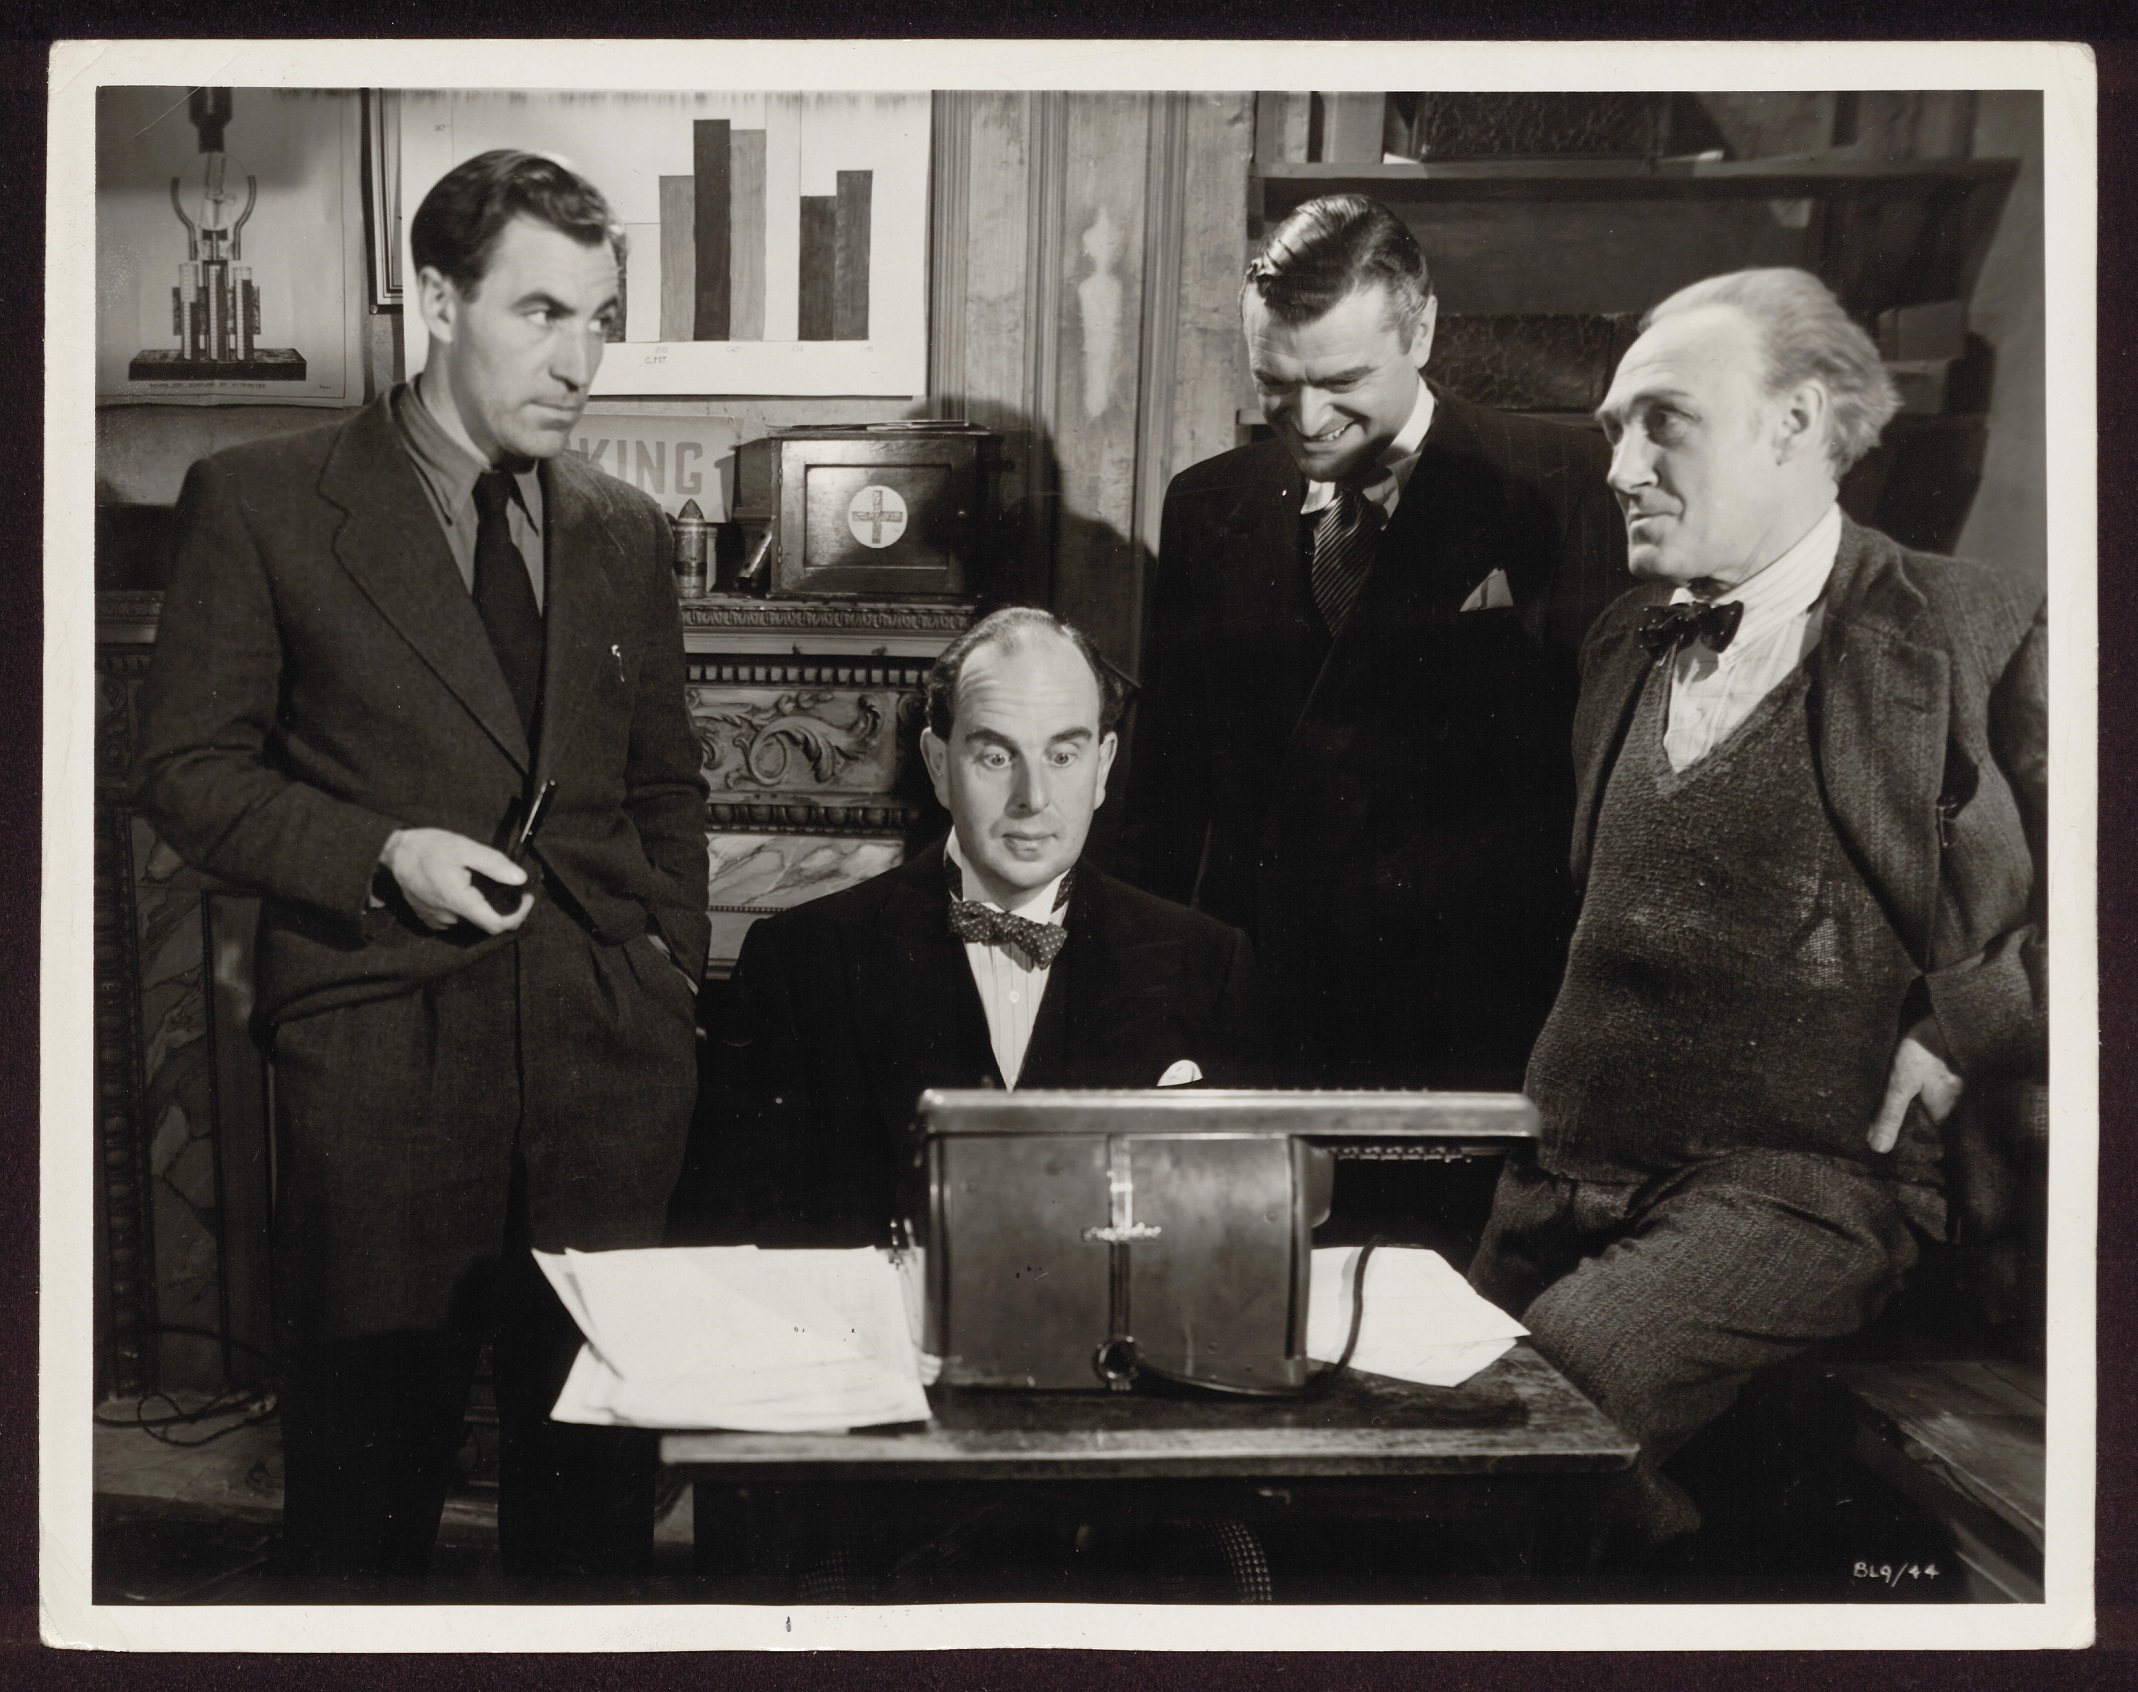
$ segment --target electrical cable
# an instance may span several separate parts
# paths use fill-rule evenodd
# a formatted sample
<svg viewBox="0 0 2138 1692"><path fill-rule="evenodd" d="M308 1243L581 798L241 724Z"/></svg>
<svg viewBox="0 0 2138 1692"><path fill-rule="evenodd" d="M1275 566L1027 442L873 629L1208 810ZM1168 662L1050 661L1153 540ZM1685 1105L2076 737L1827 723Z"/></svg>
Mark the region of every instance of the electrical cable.
<svg viewBox="0 0 2138 1692"><path fill-rule="evenodd" d="M1385 1242L1378 1234L1362 1245L1352 1271L1352 1310L1346 1340L1338 1359L1297 1386L1259 1387L1184 1376L1164 1370L1138 1356L1137 1371L1171 1383L1223 1394L1269 1398L1296 1398L1330 1391L1338 1378L1348 1370L1362 1331L1364 1284L1367 1264L1376 1248Z"/></svg>
<svg viewBox="0 0 2138 1692"><path fill-rule="evenodd" d="M95 1425L143 1432L160 1442L181 1449L207 1445L241 1429L264 1423L276 1417L279 1399L275 1383L260 1388L225 1390L191 1411L185 1409L169 1393L159 1390L141 1394L135 1399L131 1417L110 1417L92 1412ZM274 1362L274 1355L255 1346L208 1329L180 1324L161 1324L151 1330L152 1337L176 1336L206 1340L237 1349L266 1362ZM196 1427L228 1417L239 1417L195 1439L177 1438L166 1430ZM148 1415L148 1406L159 1401L169 1407L169 1414Z"/></svg>

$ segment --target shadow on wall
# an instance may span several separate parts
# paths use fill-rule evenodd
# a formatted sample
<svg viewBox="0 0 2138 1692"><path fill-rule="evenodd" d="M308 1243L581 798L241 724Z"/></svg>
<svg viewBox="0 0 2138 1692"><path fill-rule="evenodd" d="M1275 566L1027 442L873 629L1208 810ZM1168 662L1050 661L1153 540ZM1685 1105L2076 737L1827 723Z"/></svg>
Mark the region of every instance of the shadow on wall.
<svg viewBox="0 0 2138 1692"><path fill-rule="evenodd" d="M995 502L994 564L979 597L978 615L1015 604L1044 607L1083 629L1133 697L1135 674L1134 641L1153 558L1148 548L1107 521L1082 512L1062 491L1060 462L1049 429L1029 417L1015 413L989 415L983 422L1004 437L1003 468ZM1120 822L1118 803L1102 807L1094 820L1089 852L1104 862ZM1108 787L1117 796L1123 789L1129 747L1124 723L1124 745Z"/></svg>

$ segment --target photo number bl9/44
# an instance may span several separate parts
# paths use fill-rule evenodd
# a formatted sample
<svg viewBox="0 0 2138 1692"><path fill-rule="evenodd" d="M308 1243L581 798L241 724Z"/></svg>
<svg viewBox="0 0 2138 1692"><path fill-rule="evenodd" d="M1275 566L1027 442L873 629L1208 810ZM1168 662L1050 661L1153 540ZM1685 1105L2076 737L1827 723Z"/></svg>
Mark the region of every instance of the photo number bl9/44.
<svg viewBox="0 0 2138 1692"><path fill-rule="evenodd" d="M1873 1563L1857 1559L1853 1565L1853 1578L1860 1580L1877 1580L1895 1589L1904 1580L1931 1580L1937 1578L1940 1572L1934 1563L1918 1564L1913 1562L1897 1564Z"/></svg>

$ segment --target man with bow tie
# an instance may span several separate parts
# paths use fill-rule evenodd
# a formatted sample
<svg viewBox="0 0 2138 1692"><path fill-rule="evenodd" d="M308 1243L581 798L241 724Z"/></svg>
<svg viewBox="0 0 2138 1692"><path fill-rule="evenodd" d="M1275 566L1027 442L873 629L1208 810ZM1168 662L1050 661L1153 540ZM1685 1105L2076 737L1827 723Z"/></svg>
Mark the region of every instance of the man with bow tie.
<svg viewBox="0 0 2138 1692"><path fill-rule="evenodd" d="M1571 862L1585 893L1564 983L1526 1073L1543 1125L1536 1157L1504 1170L1473 1283L1529 1325L1538 1347L1642 1443L1620 1526L1637 1552L1695 1528L1698 1510L1659 1465L1728 1405L1754 1371L1870 1323L1917 1259L1916 1235L1945 1231L1954 1105L2006 1098L2044 1073L2046 1040L2043 896L2046 736L2044 582L2021 571L1911 552L1841 514L1838 480L1874 443L1897 403L1874 346L1820 282L1800 270L1749 270L1694 283L1650 311L1600 410L1638 588L1601 616L1585 644L1574 747L1579 786Z"/></svg>
<svg viewBox="0 0 2138 1692"><path fill-rule="evenodd" d="M1377 201L1341 194L1305 203L1273 228L1242 282L1241 309L1249 365L1272 436L1186 468L1166 494L1129 748L1121 868L1130 880L1248 930L1270 980L1281 1054L1297 1079L1320 1086L1516 1086L1558 981L1576 906L1563 855L1574 790L1566 743L1576 695L1576 653L1587 622L1624 588L1622 534L1605 485L1606 448L1593 431L1483 408L1425 379L1438 310L1425 258L1407 227Z"/></svg>
<svg viewBox="0 0 2138 1692"><path fill-rule="evenodd" d="M1256 1080L1264 1054L1249 942L1238 930L1125 885L1079 860L1115 756L1121 685L1081 633L1041 610L1016 607L987 616L944 651L928 677L921 749L932 782L953 823L947 840L863 885L760 921L748 932L737 972L741 1018L725 1033L729 1192L718 1199L728 1229L765 1243L877 1244L888 1241L917 1095L928 1087L1144 1087L1200 1082L1240 1085Z"/></svg>

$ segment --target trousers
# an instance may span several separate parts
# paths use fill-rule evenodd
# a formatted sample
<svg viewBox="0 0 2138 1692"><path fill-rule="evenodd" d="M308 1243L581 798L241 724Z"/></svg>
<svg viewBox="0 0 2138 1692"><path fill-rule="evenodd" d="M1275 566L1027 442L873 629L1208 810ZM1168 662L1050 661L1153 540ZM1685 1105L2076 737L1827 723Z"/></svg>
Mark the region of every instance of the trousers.
<svg viewBox="0 0 2138 1692"><path fill-rule="evenodd" d="M276 1289L285 1363L281 1408L285 1453L284 1554L291 1577L315 1598L413 1596L428 1571L482 1342L491 1340L500 1436L499 1536L507 1583L526 1595L630 1581L650 1558L655 1462L650 1435L554 1424L547 1417L579 1345L578 1332L539 1270L531 1251L659 1245L696 1098L696 1007L688 982L646 938L604 947L548 900L540 900L512 942L417 990L284 1023L275 1032L273 1068L277 1134Z"/></svg>
<svg viewBox="0 0 2138 1692"><path fill-rule="evenodd" d="M1724 1412L1753 1373L1874 1321L1917 1258L1917 1246L1895 1183L1850 1160L1815 1153L1748 1149L1719 1154L1641 1182L1576 1181L1515 1161L1504 1168L1470 1280L1478 1292L1525 1322L1536 1348L1641 1446L1637 1460L1606 1501L1609 1540L1638 1556L1699 1527L1699 1508L1662 1467L1690 1437Z"/></svg>

